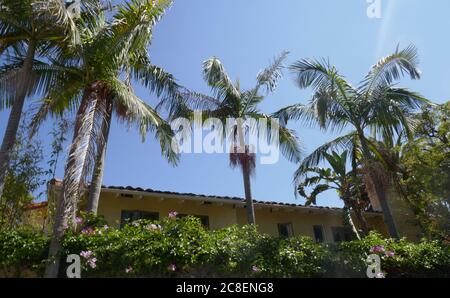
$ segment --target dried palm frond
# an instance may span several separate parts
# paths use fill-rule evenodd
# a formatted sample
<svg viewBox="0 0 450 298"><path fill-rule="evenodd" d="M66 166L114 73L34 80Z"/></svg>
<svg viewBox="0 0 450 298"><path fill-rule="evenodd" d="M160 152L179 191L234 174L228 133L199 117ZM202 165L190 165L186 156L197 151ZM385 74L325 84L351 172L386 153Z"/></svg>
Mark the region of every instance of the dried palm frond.
<svg viewBox="0 0 450 298"><path fill-rule="evenodd" d="M232 148L232 152L230 154L230 166L234 168L239 167L244 171L247 170L249 175L252 176L255 174L256 164L256 156L249 147L247 144L244 151L244 149L239 147L240 146L235 146Z"/></svg>

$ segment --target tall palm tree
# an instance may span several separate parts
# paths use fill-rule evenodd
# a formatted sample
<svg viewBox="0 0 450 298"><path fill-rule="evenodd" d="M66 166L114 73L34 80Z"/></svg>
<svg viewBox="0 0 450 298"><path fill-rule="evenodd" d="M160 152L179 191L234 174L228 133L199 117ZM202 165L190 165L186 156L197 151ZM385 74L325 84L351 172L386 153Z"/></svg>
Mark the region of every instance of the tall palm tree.
<svg viewBox="0 0 450 298"><path fill-rule="evenodd" d="M305 169L303 174L298 172L295 175L306 175L301 183L297 187L299 194L306 199L306 205L316 204L317 195L326 191L334 189L338 192L340 198L344 203L344 223L348 225L354 232L358 239L360 239L360 234L355 226L351 217L350 210L354 211L360 228L362 229L363 236L368 235L368 225L363 214L364 208L367 204L368 199L361 190L363 185L362 180L358 175L356 167L348 172L347 167L347 158L349 155L346 150L340 154L334 151L330 154L324 153L325 158L331 168L321 168L317 167ZM306 187L315 186L309 195L306 192ZM307 175L314 172L314 176Z"/></svg>
<svg viewBox="0 0 450 298"><path fill-rule="evenodd" d="M167 97L175 97L180 86L176 82L173 76L162 69L152 64L147 56L139 52L145 50L144 48L138 49L137 54L141 57L136 61L122 61L122 68L129 68L133 74L133 78L137 80L145 86L158 97L162 96L163 94ZM102 183L107 144L109 136L113 110L111 104L107 110L101 125L101 134L103 141L99 142L95 158L95 162L88 194L87 212L97 214L99 200ZM153 14L153 20L148 24L153 25L163 15L165 6L166 8L172 1L161 1L155 8ZM176 163L177 161L173 155L168 155L170 163ZM149 33L151 39L152 28L149 26L150 31Z"/></svg>
<svg viewBox="0 0 450 298"><path fill-rule="evenodd" d="M57 275L59 262L57 256L60 249L60 240L64 233L65 226L73 226L78 203L84 189L84 181L94 162L96 153L104 158L104 153L112 112L131 125L137 125L143 139L149 131L154 130L164 153L171 162L177 163L177 156L171 149L170 143L173 133L168 124L147 104L133 93L132 81L140 83L157 93L161 93L178 86L172 77L159 68L151 64L146 50L151 38L151 28L172 1L134 0L121 4L111 20L107 22L102 14L87 20L82 36L83 41L80 47L63 51L54 59L53 64L59 66L59 74L46 98L36 118L38 124L49 113L57 114L68 108L76 111L76 117L73 140L68 155L62 189L58 201L54 227L54 236L51 243L49 257L53 260L46 268L46 277L53 277Z"/></svg>
<svg viewBox="0 0 450 298"><path fill-rule="evenodd" d="M411 136L411 126L413 122L412 112L427 101L418 94L403 88L396 87L394 83L407 73L411 79L420 79L420 73L418 66L417 50L413 45L401 50L397 49L394 53L382 59L374 65L358 87L354 87L341 76L335 67L325 60L305 59L296 62L290 68L296 75L296 82L300 88L312 87L314 91L312 99L307 105L298 104L284 108L275 114L284 123L291 119L296 120L301 119L310 125L317 125L326 130L336 130L340 131L348 127L353 127L353 131L322 146L311 155L309 159L303 161L301 167L313 167L323 158L322 152L333 147L348 146L352 141L356 137L361 146L364 167L373 185L374 193L380 204L384 215L384 219L391 237L398 238L398 233L388 202L381 178L377 174L373 167L374 156L368 143L367 130L376 135L393 136L403 131L407 136Z"/></svg>
<svg viewBox="0 0 450 298"><path fill-rule="evenodd" d="M35 57L44 56L51 51L61 43L69 43L74 44L78 42L78 33L75 23L70 14L66 9L63 1L57 0L40 1L36 0L0 0L0 56L6 56L7 60L0 75L0 108L11 107L11 110L0 150L0 197L3 190L12 148L15 141L23 110L26 97L36 93L44 92L48 84L48 77L36 76L33 72L36 63ZM84 1L89 5L92 1Z"/></svg>
<svg viewBox="0 0 450 298"><path fill-rule="evenodd" d="M296 135L284 126L279 126L275 119L261 112L257 107L268 94L274 91L281 76L282 64L288 53L284 51L270 66L258 74L256 86L248 90L241 90L239 82L233 83L218 58L214 57L207 60L203 63L203 78L213 92L213 97L190 92L183 93L183 104L177 105L171 109L171 118L184 117L193 117L192 108L201 108L203 118L215 118L221 120L224 124L228 118L236 119L236 125L232 128L231 139L232 147L230 151L230 166L241 168L243 176L248 224L255 224L255 217L251 189L251 177L255 169L255 155L249 145L245 140L252 130L257 128L249 126L246 121L250 119L267 121L267 136L271 136L272 125L279 130L279 143L282 152L287 159L295 162L299 161L301 152ZM228 135L225 131L220 135L224 138Z"/></svg>

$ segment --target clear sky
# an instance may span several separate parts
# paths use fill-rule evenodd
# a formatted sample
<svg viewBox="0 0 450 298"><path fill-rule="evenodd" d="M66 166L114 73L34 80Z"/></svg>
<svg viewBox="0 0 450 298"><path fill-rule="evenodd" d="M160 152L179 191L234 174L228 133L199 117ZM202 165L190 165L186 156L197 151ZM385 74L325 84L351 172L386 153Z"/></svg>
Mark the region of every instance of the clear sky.
<svg viewBox="0 0 450 298"><path fill-rule="evenodd" d="M355 86L379 58L394 51L397 44L404 47L412 43L418 47L423 75L420 81L405 81L401 84L439 103L449 100L450 94L450 0L381 0L381 19L368 19L367 12L368 4L366 0L177 0L174 4L154 30L154 37L150 52L153 63L164 68L178 79L179 83L191 89L206 93L210 91L201 78L201 62L212 56L218 56L233 79L239 78L243 88L253 87L258 71L267 66L274 57L284 50L290 51L286 64L302 58L315 57L327 57ZM138 133L114 121L108 147L104 184L109 185L137 186L162 190L243 197L243 184L240 171L229 168L228 155L191 154L182 156L180 165L174 169L161 156L157 142L150 136L142 144ZM254 199L301 203L301 199L295 199L292 183L292 176L297 166L282 159L275 165L257 165L257 172L252 185ZM291 74L286 72L275 93L268 97L261 106L264 113L271 113L286 105L300 102L304 103L310 99L311 90L299 90L295 85ZM290 126L296 129L306 154L334 136L315 129L308 129L295 123ZM318 204L330 206L341 206L335 193L329 192L319 197ZM48 135L53 123L49 121L42 127L41 136L47 144L51 141ZM139 89L138 94L153 105L158 101L144 89ZM0 134L3 135L9 111L0 113ZM63 162L59 163L57 177L63 177Z"/></svg>

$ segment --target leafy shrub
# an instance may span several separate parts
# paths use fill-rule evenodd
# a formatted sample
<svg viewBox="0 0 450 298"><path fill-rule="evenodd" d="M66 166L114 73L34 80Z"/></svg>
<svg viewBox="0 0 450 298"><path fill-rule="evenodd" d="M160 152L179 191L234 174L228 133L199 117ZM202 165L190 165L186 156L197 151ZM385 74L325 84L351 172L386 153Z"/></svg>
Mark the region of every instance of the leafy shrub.
<svg viewBox="0 0 450 298"><path fill-rule="evenodd" d="M270 276L283 277L317 277L324 273L324 263L327 256L327 252L324 246L316 244L310 237L293 237L292 238L278 239L274 239L277 243L277 250L275 255L271 258L266 258L264 259L266 263L264 268L266 269Z"/></svg>
<svg viewBox="0 0 450 298"><path fill-rule="evenodd" d="M77 254L88 251L92 252L96 262L94 269L89 262L90 258L85 258L84 267L89 275L114 276L132 275L157 276L170 276L175 271L182 271L187 267L200 261L206 253L204 244L208 234L203 228L199 220L192 217L187 217L182 219L173 219L167 218L159 222L140 220L127 225L121 230L110 228L106 226L98 228L86 227L79 233L69 232L63 240L64 254Z"/></svg>
<svg viewBox="0 0 450 298"><path fill-rule="evenodd" d="M174 217L156 221L141 220L131 223L120 229L108 227L98 220L84 219L77 231L67 231L63 241L62 260L68 254L78 254L82 258L82 277L108 276L113 277L292 277L365 277L367 268L366 257L374 252L382 258L381 266L387 277L448 277L450 270L450 248L438 242L409 243L405 240L396 241L382 238L379 234L371 233L366 239L336 244L317 244L307 237L275 238L257 232L254 226L234 226L214 231L205 230L198 219L189 216L179 219ZM0 269L8 276L14 275L18 276L28 269L41 275L50 239L42 233L19 229L0 231Z"/></svg>
<svg viewBox="0 0 450 298"><path fill-rule="evenodd" d="M444 245L438 241L414 243L409 242L404 239L397 241L390 239L384 239L379 233L373 232L364 239L348 242L344 242L330 249L332 256L329 263L331 275L338 276L340 275L358 277L365 277L367 268L366 258L371 254L378 254L381 259L381 267L384 273L389 277L446 277L450 276L450 247Z"/></svg>
<svg viewBox="0 0 450 298"><path fill-rule="evenodd" d="M37 233L27 229L2 229L0 232L0 268L2 272L0 275L20 277L25 271L31 270L38 273L41 273L44 267L44 260L46 259L48 252L49 238L41 233Z"/></svg>

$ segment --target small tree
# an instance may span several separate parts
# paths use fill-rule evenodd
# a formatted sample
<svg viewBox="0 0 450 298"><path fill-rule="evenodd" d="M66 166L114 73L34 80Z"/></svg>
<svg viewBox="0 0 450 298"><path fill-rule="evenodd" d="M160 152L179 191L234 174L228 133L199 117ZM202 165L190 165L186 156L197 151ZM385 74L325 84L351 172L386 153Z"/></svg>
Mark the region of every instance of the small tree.
<svg viewBox="0 0 450 298"><path fill-rule="evenodd" d="M355 169L347 171L346 167L348 152L344 151L341 155L335 152L331 154L324 153L326 159L331 168L309 168L305 170L304 174L313 173L317 175L306 177L298 186L298 191L301 196L306 198L306 205L316 204L317 195L323 192L334 189L338 192L340 198L344 203L344 224L351 228L359 240L360 234L355 226L351 217L350 210L354 210L359 225L364 235L368 235L368 225L363 215L363 210L368 204L368 197L363 193L364 186ZM315 186L309 196L306 192L306 187ZM296 174L301 175L298 171Z"/></svg>
<svg viewBox="0 0 450 298"><path fill-rule="evenodd" d="M419 224L424 231L426 236L430 238L450 239L450 122L450 102L440 106L434 107L429 106L425 108L418 118L419 124L415 132L415 138L404 146L400 160L402 168L402 176L401 180L402 190L406 193L407 201L415 212Z"/></svg>
<svg viewBox="0 0 450 298"><path fill-rule="evenodd" d="M27 207L32 201L36 199L32 194L40 188L44 183L43 177L45 172L41 165L43 158L42 142L35 137L30 140L28 136L27 122L25 121L20 125L15 144L11 152L11 157L10 166L6 176L4 192L0 199L0 228L10 228L18 226L22 221L22 216Z"/></svg>

